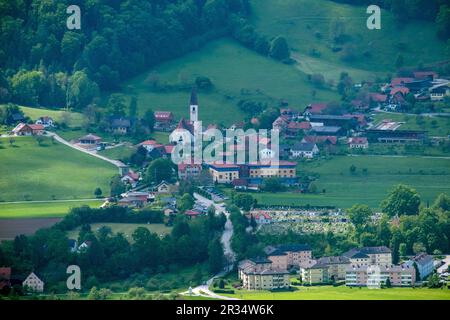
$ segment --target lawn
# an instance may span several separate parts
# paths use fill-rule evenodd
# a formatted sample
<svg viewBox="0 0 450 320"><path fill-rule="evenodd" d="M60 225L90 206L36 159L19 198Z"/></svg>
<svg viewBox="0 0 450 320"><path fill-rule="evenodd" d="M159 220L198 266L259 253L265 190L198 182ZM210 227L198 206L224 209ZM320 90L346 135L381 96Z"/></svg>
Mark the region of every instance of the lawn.
<svg viewBox="0 0 450 320"><path fill-rule="evenodd" d="M164 63L154 69L146 72L124 84L124 92L129 95L134 94L138 97L139 113L144 113L149 107L153 110L168 110L173 112L177 118L188 115L189 91L176 91L158 92L152 91L145 80L151 72L157 75L159 82L178 86L183 81L190 82L198 76L205 76L211 79L215 89L208 93L199 92L200 117L206 124L219 122L227 125L244 119L244 115L236 105L239 99L249 96L242 94L241 90L249 92L251 96L260 99L265 99L275 104L281 99L287 99L294 108L303 109L305 105L315 101L328 101L338 98L337 93L329 90L317 90L314 98L311 93L314 89L307 80L305 74L294 67L276 61L262 56L244 47L230 39L219 39L208 44L200 50L188 54L181 58Z"/></svg>
<svg viewBox="0 0 450 320"><path fill-rule="evenodd" d="M132 146L128 145L123 145L116 147L108 149L103 150L97 153L99 153L99 154L109 158L112 159L118 160L122 160L130 158L132 154L136 151L136 147Z"/></svg>
<svg viewBox="0 0 450 320"><path fill-rule="evenodd" d="M286 292L278 292L258 291L236 290L234 294L225 294L223 295L246 300L450 300L450 290L445 289L411 288L397 288L379 289L357 288L352 288L344 286L335 287L331 286L315 286L311 287L297 287L298 291Z"/></svg>
<svg viewBox="0 0 450 320"><path fill-rule="evenodd" d="M356 80L371 79L378 74L372 72L394 72L396 58L399 53L404 57L405 65L415 67L421 62L425 64L445 60L445 43L436 38L436 30L434 22L418 21L411 21L405 24L398 24L389 11L381 10L381 30L367 30L366 21L369 16L366 12L367 6L354 6L326 0L286 0L282 1L262 0L251 0L252 11L253 15L251 21L258 31L271 37L279 35L285 36L294 51L294 56L300 60L299 68L309 72L319 72L324 74L326 78L335 78L342 71L348 71ZM340 53L336 53L331 50L333 45L330 34L337 19L342 20L344 27L344 32L347 36L349 44L353 46L356 59L348 62L343 62L340 57ZM321 54L319 59L311 59L310 51L315 48ZM365 51L370 55L363 55Z"/></svg>
<svg viewBox="0 0 450 320"><path fill-rule="evenodd" d="M171 227L168 227L163 224L145 224L123 223L92 223L91 226L91 230L95 231L99 229L100 227L105 226L110 227L113 233L123 233L126 238L130 241L132 240L132 234L138 227L142 227L146 228L150 231L159 235L165 235L171 232ZM79 229L81 228L77 228L69 232L67 237L75 239L78 237Z"/></svg>
<svg viewBox="0 0 450 320"><path fill-rule="evenodd" d="M376 209L382 200L386 198L390 189L400 183L414 187L419 192L424 203L432 203L437 195L441 193L450 194L450 186L448 182L450 178L450 159L438 158L408 157L360 156L336 156L336 157L308 162L300 162L297 169L298 173L301 171L319 174L316 184L319 192L325 189L325 193L315 194L303 194L291 192L273 193L251 193L260 204L275 205L330 205L344 208L349 207L356 203L366 204ZM349 169L352 164L356 166L356 171L353 175ZM363 168L367 168L367 173L363 173Z"/></svg>
<svg viewBox="0 0 450 320"><path fill-rule="evenodd" d="M45 218L62 217L67 214L70 209L74 207L78 207L84 205L88 205L92 207L98 207L104 202L101 200L87 200L81 201L75 200L77 201L53 201L39 202L3 203L0 202L0 218Z"/></svg>
<svg viewBox="0 0 450 320"><path fill-rule="evenodd" d="M24 114L30 118L34 121L43 116L49 116L53 118L57 122L61 121L63 114L66 113L69 121L68 125L71 127L76 127L81 126L83 121L83 117L81 113L73 112L67 112L63 110L40 108L20 106L20 107Z"/></svg>
<svg viewBox="0 0 450 320"><path fill-rule="evenodd" d="M404 123L398 128L404 130L423 130L428 131L428 134L430 137L435 136L446 136L450 135L450 117L433 117L416 115L412 115L389 113L382 113L380 112L375 115L374 119L376 124L385 119Z"/></svg>
<svg viewBox="0 0 450 320"><path fill-rule="evenodd" d="M0 201L49 200L80 199L93 199L95 188L100 187L106 195L109 191L109 183L112 176L117 173L117 169L111 164L56 142L53 143L46 137L40 146L33 137L16 137L14 145L9 145L9 139L1 138L0 161L0 188L1 192Z"/></svg>

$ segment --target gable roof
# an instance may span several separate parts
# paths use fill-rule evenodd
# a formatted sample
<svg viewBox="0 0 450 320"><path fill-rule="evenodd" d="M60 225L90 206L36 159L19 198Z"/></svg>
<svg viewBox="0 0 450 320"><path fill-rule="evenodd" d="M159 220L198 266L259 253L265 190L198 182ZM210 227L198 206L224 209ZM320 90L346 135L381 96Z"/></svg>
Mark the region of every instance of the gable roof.
<svg viewBox="0 0 450 320"><path fill-rule="evenodd" d="M368 142L367 138L365 137L350 137L348 141L349 144L367 144Z"/></svg>
<svg viewBox="0 0 450 320"><path fill-rule="evenodd" d="M291 149L291 150L296 151L301 151L312 152L316 146L316 144L315 143L299 142L301 143L296 143Z"/></svg>

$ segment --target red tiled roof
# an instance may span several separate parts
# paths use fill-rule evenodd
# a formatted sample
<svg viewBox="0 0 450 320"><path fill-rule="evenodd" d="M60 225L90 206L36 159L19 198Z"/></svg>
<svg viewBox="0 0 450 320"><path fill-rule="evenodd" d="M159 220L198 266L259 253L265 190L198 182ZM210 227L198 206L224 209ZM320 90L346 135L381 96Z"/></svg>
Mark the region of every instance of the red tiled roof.
<svg viewBox="0 0 450 320"><path fill-rule="evenodd" d="M408 77L398 77L396 78L392 78L390 83L392 87L393 87L407 83L409 83L414 81L414 78Z"/></svg>
<svg viewBox="0 0 450 320"><path fill-rule="evenodd" d="M165 152L168 154L171 154L173 150L174 146L175 145L164 145Z"/></svg>
<svg viewBox="0 0 450 320"><path fill-rule="evenodd" d="M323 143L328 141L329 142L334 145L337 143L337 137L335 136L304 136L304 140L309 143Z"/></svg>
<svg viewBox="0 0 450 320"><path fill-rule="evenodd" d="M291 129L307 130L311 129L311 125L310 122L306 121L298 122L292 122L294 121L290 122L289 121L288 128Z"/></svg>
<svg viewBox="0 0 450 320"><path fill-rule="evenodd" d="M11 276L11 268L9 267L1 267L0 270L0 280L10 280Z"/></svg>
<svg viewBox="0 0 450 320"><path fill-rule="evenodd" d="M387 99L387 95L376 93L369 93L369 97L372 101L377 102L385 102Z"/></svg>
<svg viewBox="0 0 450 320"><path fill-rule="evenodd" d="M44 130L44 126L40 124L32 124L28 125L32 130Z"/></svg>
<svg viewBox="0 0 450 320"><path fill-rule="evenodd" d="M178 171L183 172L187 169L185 168L192 167L197 167L200 171L202 167L201 164L189 163L181 163L179 164L178 165Z"/></svg>
<svg viewBox="0 0 450 320"><path fill-rule="evenodd" d="M405 87L395 87L391 89L390 93L393 97L397 92L398 94L398 92L404 95L407 95L409 92L410 91L409 88Z"/></svg>
<svg viewBox="0 0 450 320"><path fill-rule="evenodd" d="M185 213L186 215L191 216L195 216L202 215L202 213L194 210L187 210Z"/></svg>
<svg viewBox="0 0 450 320"><path fill-rule="evenodd" d="M367 144L367 142L368 142L366 137L350 137L348 143L351 144Z"/></svg>
<svg viewBox="0 0 450 320"><path fill-rule="evenodd" d="M154 114L156 120L166 120L171 119L173 115L172 112L164 111L155 111Z"/></svg>
<svg viewBox="0 0 450 320"><path fill-rule="evenodd" d="M142 142L138 145L155 145L158 143L154 140L147 140Z"/></svg>
<svg viewBox="0 0 450 320"><path fill-rule="evenodd" d="M315 103L310 105L309 108L310 113L315 114L320 113L327 108L327 104L325 103Z"/></svg>

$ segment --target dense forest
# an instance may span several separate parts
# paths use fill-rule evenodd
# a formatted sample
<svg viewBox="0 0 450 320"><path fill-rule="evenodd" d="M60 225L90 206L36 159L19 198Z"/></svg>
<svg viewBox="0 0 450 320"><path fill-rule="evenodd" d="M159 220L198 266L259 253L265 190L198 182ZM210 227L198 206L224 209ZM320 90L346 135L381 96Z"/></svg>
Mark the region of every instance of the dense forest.
<svg viewBox="0 0 450 320"><path fill-rule="evenodd" d="M80 109L86 106L97 95L99 90L110 90L116 88L122 80L136 74L144 69L193 50L210 40L229 33L229 18L233 15L247 15L249 8L248 0L129 0L125 1L113 0L62 1L50 0L31 0L27 1L13 0L1 0L0 5L0 71L0 102L11 101L28 105L65 106ZM78 5L81 10L81 30L67 30L66 21L69 16L66 12L68 5Z"/></svg>

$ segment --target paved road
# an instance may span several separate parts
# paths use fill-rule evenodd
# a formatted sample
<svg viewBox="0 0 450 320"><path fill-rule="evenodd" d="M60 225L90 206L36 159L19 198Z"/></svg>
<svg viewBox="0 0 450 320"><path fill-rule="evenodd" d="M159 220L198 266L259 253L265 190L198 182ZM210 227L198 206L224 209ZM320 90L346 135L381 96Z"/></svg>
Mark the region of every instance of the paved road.
<svg viewBox="0 0 450 320"><path fill-rule="evenodd" d="M382 113L400 115L419 116L433 117L437 116L446 117L450 117L450 113L423 113L419 114L409 113L404 113L388 111L384 110L379 107L378 107L373 110L373 111Z"/></svg>
<svg viewBox="0 0 450 320"><path fill-rule="evenodd" d="M224 251L224 254L226 258L228 263L226 267L219 273L208 280L205 284L192 288L192 295L212 298L224 300L237 300L239 299L219 295L209 290L209 288L214 280L219 277L223 276L233 269L236 258L235 254L231 247L231 238L233 234L233 227L230 219L229 218L229 213L226 209L224 203L216 203L194 192L194 198L205 206L208 207L213 206L216 210L216 214L224 213L227 219L221 239ZM188 295L190 291L187 291L180 294Z"/></svg>
<svg viewBox="0 0 450 320"><path fill-rule="evenodd" d="M55 140L72 148L76 150L80 151L108 162L114 165L119 168L120 167L125 165L122 162L117 160L113 160L98 154L85 149L75 144L72 144L53 132L47 132L47 136L54 137Z"/></svg>

